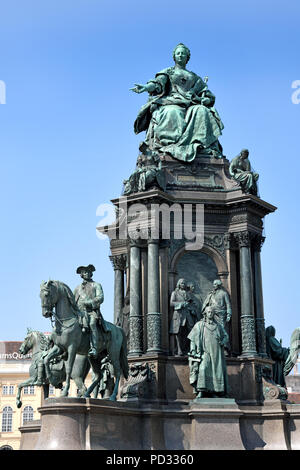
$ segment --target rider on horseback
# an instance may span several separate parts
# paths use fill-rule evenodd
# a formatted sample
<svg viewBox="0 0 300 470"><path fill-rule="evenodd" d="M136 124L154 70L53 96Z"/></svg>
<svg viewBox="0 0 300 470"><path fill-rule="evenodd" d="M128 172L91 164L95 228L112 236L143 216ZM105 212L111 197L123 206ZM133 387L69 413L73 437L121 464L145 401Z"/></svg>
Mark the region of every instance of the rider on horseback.
<svg viewBox="0 0 300 470"><path fill-rule="evenodd" d="M104 298L103 290L101 284L93 281L92 277L95 270L95 266L91 265L78 267L76 272L80 275L83 280L82 284L76 287L74 291L74 295L76 303L80 311L84 313L83 325L85 329L90 329L90 345L89 356L97 357L99 338L99 330L97 324L99 324L101 332L107 333L108 331L100 310L100 304L103 302Z"/></svg>

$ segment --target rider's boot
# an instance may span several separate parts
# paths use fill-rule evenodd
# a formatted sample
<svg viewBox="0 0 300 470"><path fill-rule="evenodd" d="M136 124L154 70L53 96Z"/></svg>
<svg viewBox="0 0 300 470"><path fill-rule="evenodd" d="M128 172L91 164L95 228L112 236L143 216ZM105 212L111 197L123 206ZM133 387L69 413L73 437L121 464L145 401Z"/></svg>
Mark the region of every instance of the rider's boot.
<svg viewBox="0 0 300 470"><path fill-rule="evenodd" d="M44 382L44 364L42 359L38 364L37 371L38 372L37 379L35 383L35 385L40 386L42 386Z"/></svg>
<svg viewBox="0 0 300 470"><path fill-rule="evenodd" d="M90 337L90 349L88 353L88 355L92 357L96 357L98 353L97 346L98 348L99 338L99 334L97 328L96 322L91 322L90 325L91 334Z"/></svg>

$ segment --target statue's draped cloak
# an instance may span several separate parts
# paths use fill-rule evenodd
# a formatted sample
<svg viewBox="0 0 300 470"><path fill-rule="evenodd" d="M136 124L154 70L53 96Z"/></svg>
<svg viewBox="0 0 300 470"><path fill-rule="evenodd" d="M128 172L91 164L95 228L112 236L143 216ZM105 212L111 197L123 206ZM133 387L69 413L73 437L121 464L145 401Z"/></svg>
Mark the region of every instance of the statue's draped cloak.
<svg viewBox="0 0 300 470"><path fill-rule="evenodd" d="M187 302L188 298L186 291L182 289L176 288L174 292L172 293L170 301L170 306L174 309L170 324L169 333L172 334L179 334L180 328L187 325L190 330L193 327L194 323L191 312L190 306L183 306L184 303Z"/></svg>
<svg viewBox="0 0 300 470"><path fill-rule="evenodd" d="M242 160L239 155L233 159L230 164L229 171L230 175L238 182L239 182L246 192L250 192L252 188L255 192L257 191L256 186L256 181L258 177L253 172L251 168L250 162L248 158Z"/></svg>
<svg viewBox="0 0 300 470"><path fill-rule="evenodd" d="M151 82L155 85L155 91L150 95L149 100L141 109L134 124L135 133L147 131L145 142L151 150L155 150L165 154L169 154L176 159L189 162L195 159L198 148L207 149L216 144L224 126L214 106L215 97L208 89L206 83L198 76L192 72L171 67L160 71ZM200 104L202 98L207 98L209 102L206 106Z"/></svg>
<svg viewBox="0 0 300 470"><path fill-rule="evenodd" d="M211 291L205 299L203 304L202 311L203 311L209 306L214 307L215 317L217 321L221 322L222 326L225 326L226 322L226 319L229 314L230 318L232 313L231 304L229 294L225 291L226 290L223 288Z"/></svg>
<svg viewBox="0 0 300 470"><path fill-rule="evenodd" d="M269 332L268 327L266 330L267 335L266 336L266 351L268 356L275 362L272 367L273 369L273 379L276 384L281 386L286 387L284 372L284 366L289 354L289 348L284 348L276 338L272 335L268 334Z"/></svg>
<svg viewBox="0 0 300 470"><path fill-rule="evenodd" d="M215 322L209 323L204 320L197 322L188 336L190 340L190 353L199 355L201 363L190 358L190 382L196 392L203 391L215 393L227 393L228 389L228 383L225 358L223 348L220 343L226 339L225 333L222 327Z"/></svg>

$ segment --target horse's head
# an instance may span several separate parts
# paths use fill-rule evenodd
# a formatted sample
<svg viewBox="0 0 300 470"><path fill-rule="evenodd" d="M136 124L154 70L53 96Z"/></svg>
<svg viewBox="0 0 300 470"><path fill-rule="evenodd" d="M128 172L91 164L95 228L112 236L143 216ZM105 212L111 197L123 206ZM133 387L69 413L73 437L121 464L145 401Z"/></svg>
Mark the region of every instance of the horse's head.
<svg viewBox="0 0 300 470"><path fill-rule="evenodd" d="M42 281L40 288L40 293L42 308L42 315L47 318L52 316L53 310L53 309L58 299L57 289L54 281L50 280L46 282Z"/></svg>
<svg viewBox="0 0 300 470"><path fill-rule="evenodd" d="M25 355L33 348L34 344L34 331L28 329L28 333L19 349L19 353L22 355Z"/></svg>

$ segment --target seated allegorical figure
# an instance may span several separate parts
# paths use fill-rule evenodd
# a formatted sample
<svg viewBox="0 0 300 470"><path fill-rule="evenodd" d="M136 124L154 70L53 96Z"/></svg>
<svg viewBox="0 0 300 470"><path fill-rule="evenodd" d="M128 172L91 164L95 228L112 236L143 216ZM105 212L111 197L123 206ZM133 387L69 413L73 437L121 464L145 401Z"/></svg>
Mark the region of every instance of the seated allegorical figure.
<svg viewBox="0 0 300 470"><path fill-rule="evenodd" d="M248 158L250 152L246 149L243 149L231 162L229 168L229 172L232 178L236 180L240 185L243 191L250 194L257 195L257 182L259 175L251 170L250 162Z"/></svg>
<svg viewBox="0 0 300 470"><path fill-rule="evenodd" d="M138 192L142 192L148 189L153 186L159 187L164 190L164 178L163 173L161 169L161 162L158 158L158 163L153 155L146 155L140 154L138 157L136 167L134 171L127 180L124 180L124 189L123 194L127 195Z"/></svg>
<svg viewBox="0 0 300 470"><path fill-rule="evenodd" d="M214 107L215 97L208 89L206 82L198 75L186 69L186 65L190 57L190 50L180 42L173 51L173 58L175 62L175 66L164 69L155 75L155 77L144 85L136 84L131 90L137 93L149 92L149 100L141 109L134 124L134 129L136 134L147 130L145 142L141 144L143 149L147 148L150 152L154 151L161 155L167 154L176 159L186 162L192 162L198 152L215 157L222 157L222 148L218 140L224 127L219 115Z"/></svg>
<svg viewBox="0 0 300 470"><path fill-rule="evenodd" d="M289 356L290 349L288 348L282 347L281 343L275 338L276 332L275 328L272 325L266 328L266 350L267 354L275 363L272 367L273 375L273 379L276 384L286 388L285 375L284 370L286 362Z"/></svg>

